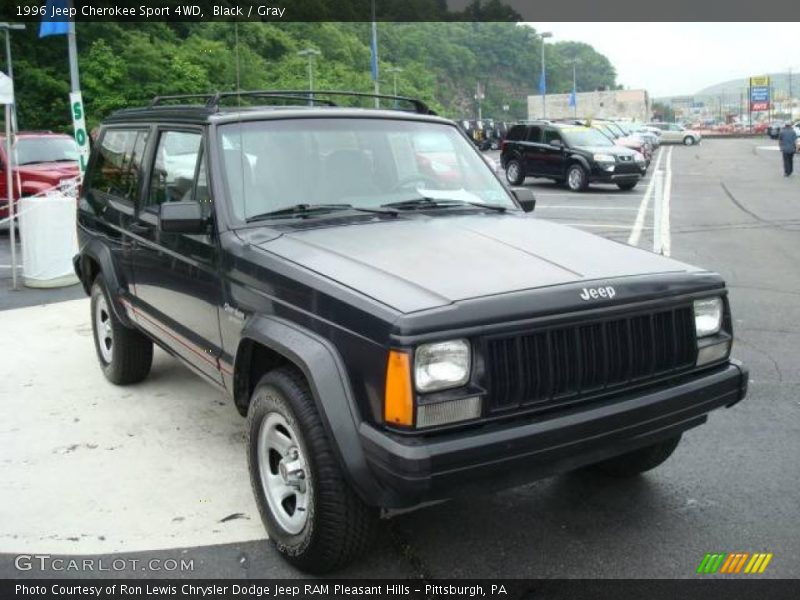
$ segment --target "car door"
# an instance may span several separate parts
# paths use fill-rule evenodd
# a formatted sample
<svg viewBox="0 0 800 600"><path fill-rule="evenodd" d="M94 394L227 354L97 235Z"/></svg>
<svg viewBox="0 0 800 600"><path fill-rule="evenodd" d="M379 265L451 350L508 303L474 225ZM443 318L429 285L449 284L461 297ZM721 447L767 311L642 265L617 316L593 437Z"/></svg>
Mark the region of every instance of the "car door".
<svg viewBox="0 0 800 600"><path fill-rule="evenodd" d="M222 292L218 269L218 243L214 233L213 216L202 130L185 128L158 128L149 160L148 181L142 194L135 229L138 236L134 262L135 300L137 321L196 370L217 383L222 384L218 361L221 351L218 308L222 303ZM200 202L204 214L210 220L207 231L200 234L191 234L164 232L159 226L160 208L165 202Z"/></svg>
<svg viewBox="0 0 800 600"><path fill-rule="evenodd" d="M668 124L663 133L662 138L666 141L672 143L678 142L682 141L682 129L678 125L674 124Z"/></svg>
<svg viewBox="0 0 800 600"><path fill-rule="evenodd" d="M542 150L541 145L542 128L539 126L529 126L525 140L523 144L524 157L523 158L527 175L538 175L542 169L541 158L541 154Z"/></svg>
<svg viewBox="0 0 800 600"><path fill-rule="evenodd" d="M563 177L565 169L565 141L558 130L551 127L544 128L540 154L540 162L539 171L544 176Z"/></svg>

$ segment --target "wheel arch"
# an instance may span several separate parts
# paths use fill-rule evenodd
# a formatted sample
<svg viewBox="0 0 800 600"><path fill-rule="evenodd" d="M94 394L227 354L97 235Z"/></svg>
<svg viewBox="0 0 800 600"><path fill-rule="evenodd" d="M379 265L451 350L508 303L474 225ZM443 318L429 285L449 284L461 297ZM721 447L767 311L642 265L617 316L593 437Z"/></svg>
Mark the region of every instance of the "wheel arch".
<svg viewBox="0 0 800 600"><path fill-rule="evenodd" d="M116 317L125 325L129 327L133 327L119 299L123 289L122 283L117 273L111 253L108 247L94 239L86 245L75 260L76 272L87 295L91 294L91 287L97 275L102 273L109 292L112 306Z"/></svg>
<svg viewBox="0 0 800 600"><path fill-rule="evenodd" d="M249 320L243 331L234 362L234 400L239 413L246 414L252 391L260 377L269 370L283 366L291 366L301 372L309 386L317 410L343 472L361 498L369 504L375 504L382 493L370 471L361 445L358 429L361 420L344 363L338 351L331 342L315 333L278 317L258 316Z"/></svg>

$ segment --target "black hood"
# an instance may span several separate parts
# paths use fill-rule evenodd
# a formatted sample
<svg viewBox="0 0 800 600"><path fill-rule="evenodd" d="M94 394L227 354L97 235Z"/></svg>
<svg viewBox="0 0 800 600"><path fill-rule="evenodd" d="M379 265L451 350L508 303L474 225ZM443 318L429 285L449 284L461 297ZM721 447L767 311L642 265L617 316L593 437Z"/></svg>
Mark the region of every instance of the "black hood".
<svg viewBox="0 0 800 600"><path fill-rule="evenodd" d="M633 156L635 152L631 149L623 146L614 145L612 146L576 146L576 148L586 152L600 154L609 154L615 156Z"/></svg>
<svg viewBox="0 0 800 600"><path fill-rule="evenodd" d="M528 215L508 213L456 216L428 216L421 214L401 218L297 230L287 229L278 237L261 243L252 238L251 243L377 300L404 313L429 309L468 299L577 282L661 273L686 273L700 270L674 260Z"/></svg>

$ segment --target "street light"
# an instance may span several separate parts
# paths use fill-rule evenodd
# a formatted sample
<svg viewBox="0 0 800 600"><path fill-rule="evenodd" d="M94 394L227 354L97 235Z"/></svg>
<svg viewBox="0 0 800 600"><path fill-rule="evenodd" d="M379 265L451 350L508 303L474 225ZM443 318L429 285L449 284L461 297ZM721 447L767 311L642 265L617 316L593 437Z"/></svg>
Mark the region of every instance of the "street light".
<svg viewBox="0 0 800 600"><path fill-rule="evenodd" d="M399 67L394 66L387 69L388 72L392 73L393 79L393 95L397 96L398 92L397 91L397 75L403 71L403 69Z"/></svg>
<svg viewBox="0 0 800 600"><path fill-rule="evenodd" d="M546 100L546 77L545 54L545 39L553 37L552 32L541 32L540 36L542 40L541 74L540 85L541 83L542 101L542 119L546 118L546 108L545 104Z"/></svg>
<svg viewBox="0 0 800 600"><path fill-rule="evenodd" d="M397 86L397 77L399 73L403 72L403 69L399 67L394 66L387 69L388 72L392 74L393 78L393 95L395 96L394 105L396 109L398 106L398 102L397 97L398 93Z"/></svg>
<svg viewBox="0 0 800 600"><path fill-rule="evenodd" d="M297 55L303 57L307 57L308 61L308 67L307 65L309 84L309 105L314 105L313 96L313 62L315 57L321 55L320 51L314 48L307 48L297 52Z"/></svg>

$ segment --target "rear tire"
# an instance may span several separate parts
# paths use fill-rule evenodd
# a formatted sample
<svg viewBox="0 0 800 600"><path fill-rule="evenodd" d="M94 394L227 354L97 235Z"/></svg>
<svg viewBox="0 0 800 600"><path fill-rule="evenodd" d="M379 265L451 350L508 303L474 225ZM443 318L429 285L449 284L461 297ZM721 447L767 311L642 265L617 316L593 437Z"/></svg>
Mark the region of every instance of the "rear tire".
<svg viewBox="0 0 800 600"><path fill-rule="evenodd" d="M663 463L673 454L681 439L681 434L662 442L646 447L594 464L590 468L612 477L621 478L630 478L655 468Z"/></svg>
<svg viewBox="0 0 800 600"><path fill-rule="evenodd" d="M118 385L126 385L140 382L147 377L151 369L153 354L153 342L139 331L125 326L117 317L112 305L107 285L102 274L98 274L94 281L91 290L91 310L93 334L98 360L105 376L111 382Z"/></svg>
<svg viewBox="0 0 800 600"><path fill-rule="evenodd" d="M345 480L319 416L310 390L303 376L293 368L279 368L264 375L254 389L248 412L248 460L252 487L261 517L272 543L284 559L301 570L309 573L320 574L344 567L364 551L372 539L378 517L377 510L365 505Z"/></svg>
<svg viewBox="0 0 800 600"><path fill-rule="evenodd" d="M507 180L510 184L515 186L522 185L525 179L525 174L520 161L516 159L511 159L506 166L506 176Z"/></svg>
<svg viewBox="0 0 800 600"><path fill-rule="evenodd" d="M637 185L638 181L634 182L617 183L617 185L620 190L627 191L633 190Z"/></svg>
<svg viewBox="0 0 800 600"><path fill-rule="evenodd" d="M588 176L585 169L581 165L576 163L570 166L567 171L566 178L566 182L569 189L574 192L581 192L586 190L588 186Z"/></svg>

